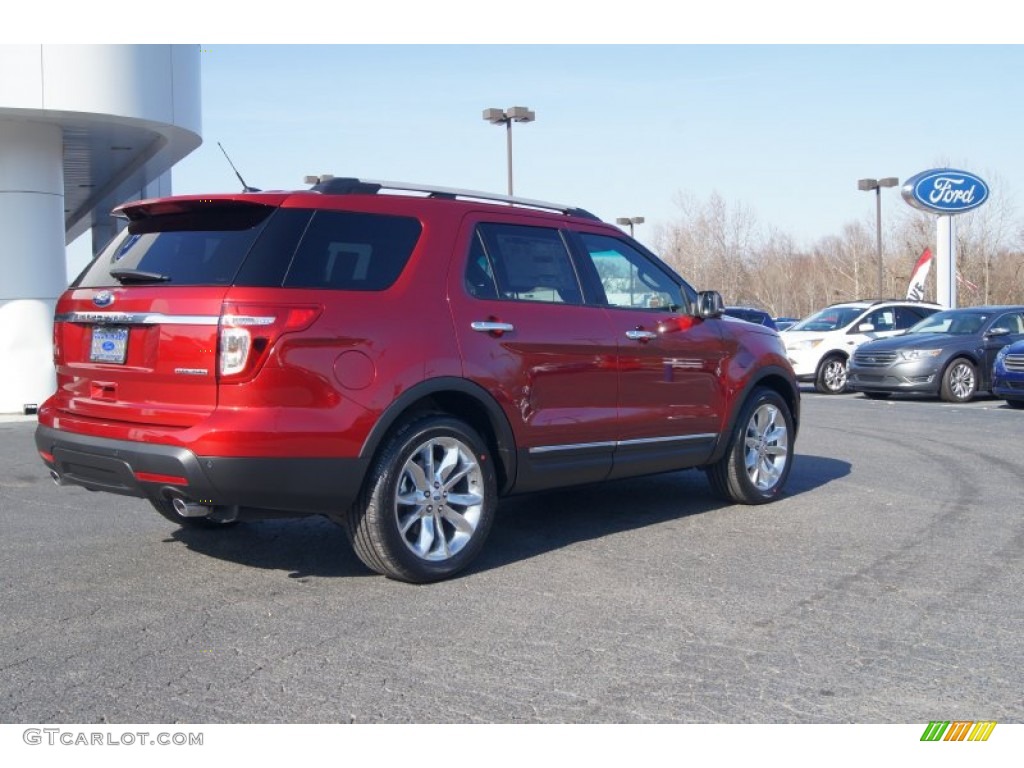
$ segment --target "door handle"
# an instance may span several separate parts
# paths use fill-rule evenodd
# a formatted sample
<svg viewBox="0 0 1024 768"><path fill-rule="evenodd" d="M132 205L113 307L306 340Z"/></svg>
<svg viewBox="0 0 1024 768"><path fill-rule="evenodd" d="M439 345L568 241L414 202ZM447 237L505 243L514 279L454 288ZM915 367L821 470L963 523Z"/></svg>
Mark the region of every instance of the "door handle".
<svg viewBox="0 0 1024 768"><path fill-rule="evenodd" d="M658 335L656 332L638 329L626 331L627 338L637 341L646 342L655 339Z"/></svg>
<svg viewBox="0 0 1024 768"><path fill-rule="evenodd" d="M514 331L514 325L508 323L493 321L475 321L470 324L473 331L488 333L499 336L504 333Z"/></svg>

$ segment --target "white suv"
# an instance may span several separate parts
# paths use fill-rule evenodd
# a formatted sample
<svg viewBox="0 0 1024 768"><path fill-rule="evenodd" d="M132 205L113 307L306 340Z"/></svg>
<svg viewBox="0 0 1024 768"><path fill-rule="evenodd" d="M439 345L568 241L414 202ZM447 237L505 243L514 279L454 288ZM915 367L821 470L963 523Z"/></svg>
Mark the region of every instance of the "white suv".
<svg viewBox="0 0 1024 768"><path fill-rule="evenodd" d="M780 334L784 342L787 354L799 381L813 382L816 390L826 394L838 394L845 391L847 382L847 361L859 345L870 340L898 335L922 319L941 309L940 305L906 300L867 300L841 303L831 305L803 319Z"/></svg>

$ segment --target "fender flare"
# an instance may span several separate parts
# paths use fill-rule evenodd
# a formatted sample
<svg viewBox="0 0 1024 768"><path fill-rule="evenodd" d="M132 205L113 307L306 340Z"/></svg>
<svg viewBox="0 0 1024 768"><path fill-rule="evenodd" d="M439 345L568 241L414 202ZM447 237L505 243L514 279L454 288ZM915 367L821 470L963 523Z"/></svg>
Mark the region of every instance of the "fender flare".
<svg viewBox="0 0 1024 768"><path fill-rule="evenodd" d="M403 415L411 409L416 403L436 395L454 393L469 397L481 407L494 436L497 459L504 469L505 482L499 492L504 494L514 485L517 468L517 457L515 436L506 414L492 394L485 388L471 381L457 377L445 376L423 381L405 391L386 408L364 441L360 451L360 458L371 459L387 435Z"/></svg>

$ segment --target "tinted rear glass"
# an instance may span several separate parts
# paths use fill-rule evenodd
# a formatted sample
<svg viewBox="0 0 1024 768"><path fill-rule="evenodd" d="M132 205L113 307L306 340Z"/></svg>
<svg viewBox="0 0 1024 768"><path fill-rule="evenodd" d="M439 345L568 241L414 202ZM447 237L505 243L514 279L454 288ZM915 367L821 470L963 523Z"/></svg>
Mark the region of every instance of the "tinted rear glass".
<svg viewBox="0 0 1024 768"><path fill-rule="evenodd" d="M338 289L343 290L383 290L393 284L408 261L420 235L421 225L418 219L388 215L335 211L316 211L306 230L284 282L285 287Z"/></svg>
<svg viewBox="0 0 1024 768"><path fill-rule="evenodd" d="M200 206L190 211L151 217L131 224L88 266L74 283L73 287L108 287L122 284L111 272L139 272L161 277L155 283L175 286L230 285L246 255L274 208L265 206L226 203Z"/></svg>

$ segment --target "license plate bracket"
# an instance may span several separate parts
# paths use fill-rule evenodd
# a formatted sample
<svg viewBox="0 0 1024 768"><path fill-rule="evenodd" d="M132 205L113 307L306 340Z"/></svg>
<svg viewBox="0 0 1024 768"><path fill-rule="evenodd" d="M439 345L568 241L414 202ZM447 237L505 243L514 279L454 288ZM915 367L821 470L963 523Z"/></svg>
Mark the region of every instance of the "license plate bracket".
<svg viewBox="0 0 1024 768"><path fill-rule="evenodd" d="M99 363L124 364L126 357L129 328L125 326L94 326L92 330L90 350L90 361Z"/></svg>

